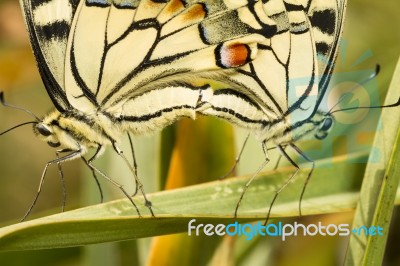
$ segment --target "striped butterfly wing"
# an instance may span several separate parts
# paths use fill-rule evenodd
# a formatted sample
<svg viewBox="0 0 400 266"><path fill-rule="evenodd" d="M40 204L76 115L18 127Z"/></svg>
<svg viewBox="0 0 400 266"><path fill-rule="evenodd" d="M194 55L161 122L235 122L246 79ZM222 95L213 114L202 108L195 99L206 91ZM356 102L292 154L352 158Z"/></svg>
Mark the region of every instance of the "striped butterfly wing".
<svg viewBox="0 0 400 266"><path fill-rule="evenodd" d="M225 82L227 89L216 91L212 101L213 107L204 111L206 114L219 116L241 126L258 131L273 125L289 116L291 125L309 118L317 108L329 82L337 52L338 42L341 32L345 2L333 0L327 1L312 0L306 1L292 1L273 0L265 2L257 2L268 17L277 24L277 32L272 37L259 44L257 58L237 70L235 74L226 77ZM268 139L264 132L261 139Z"/></svg>
<svg viewBox="0 0 400 266"><path fill-rule="evenodd" d="M43 81L52 100L57 109L35 125L35 132L52 147L62 146L72 153L46 164L62 162L83 156L89 148L98 148L94 158L100 155L105 145L112 144L116 152L128 162L116 144L125 131L142 134L163 128L181 117L188 116L194 118L197 112L219 116L251 128L262 129L274 121L282 120L288 115L299 110L304 114L313 110L319 101L309 96L315 87L322 94L320 74L330 74L336 51L336 43L339 36L342 10L338 6L332 8L334 25L327 23L334 35L326 38L313 30L320 24L313 22L312 16L320 7L327 9L323 1L269 0L238 0L79 0L21 0L34 52ZM298 97L290 98L296 88L292 80L306 77L305 88ZM317 58L320 54L329 58L325 63L318 63ZM88 166L95 172L102 173L89 162ZM217 82L223 89L212 91ZM146 198L146 203L152 214L151 205ZM139 183L134 170L129 168ZM121 192L128 195L121 185ZM330 33L321 28L323 33Z"/></svg>
<svg viewBox="0 0 400 266"><path fill-rule="evenodd" d="M312 0L307 7L307 12L312 28L312 32L314 37L317 55L320 81L319 79L319 93L316 105L318 107L329 84L330 80L335 64L336 59L338 52L339 44L343 28L344 19L347 0L332 0L328 1L324 0Z"/></svg>
<svg viewBox="0 0 400 266"><path fill-rule="evenodd" d="M258 43L265 41L266 37L276 33L276 25L261 12L262 17L253 14L254 4L246 1L181 1L177 0L165 1L121 1L87 0L81 2L76 12L68 44L66 58L66 89L68 100L78 110L88 113L99 109L118 120L138 123L151 122L147 119L173 120L174 116L185 115L193 116L200 100L203 104L212 92L199 93L209 81L219 77L226 77L236 68L246 64L257 57ZM162 120L148 125L161 125ZM132 124L136 132L142 130ZM257 20L264 21L258 24Z"/></svg>
<svg viewBox="0 0 400 266"><path fill-rule="evenodd" d="M36 0L20 0L24 15L25 21L28 28L30 40L40 73L47 91L55 107L60 111L68 109L69 105L65 92L64 83L64 75L65 55L70 27L77 5L77 1L73 0L56 0L52 1Z"/></svg>
<svg viewBox="0 0 400 266"><path fill-rule="evenodd" d="M311 31L312 14L322 6L326 8L320 1L306 1L302 4L294 1L273 0L269 1L189 1L173 0L167 1L139 0L81 0L78 6L74 1L22 0L23 7L37 61L47 90L55 105L61 111L72 108L92 116L99 110L107 115L120 121L146 122L150 118L164 119L167 124L178 116L194 116L197 109L208 101L211 93L205 86L211 80L218 81L231 89L217 91L213 99L215 108L204 113L220 116L248 125L260 118L274 120L289 112L307 110L318 101L309 96L318 81L317 74L330 72L332 59L322 66L317 64L317 54L332 56L335 50L334 44L335 37L325 39L321 36L321 42L328 45L315 46L320 35ZM299 97L289 98L293 94L290 81L300 77L306 77L306 87ZM162 127L162 121L155 123L147 131ZM340 8L332 8L334 15L340 14ZM337 26L328 25L337 36ZM333 19L338 24L339 15Z"/></svg>

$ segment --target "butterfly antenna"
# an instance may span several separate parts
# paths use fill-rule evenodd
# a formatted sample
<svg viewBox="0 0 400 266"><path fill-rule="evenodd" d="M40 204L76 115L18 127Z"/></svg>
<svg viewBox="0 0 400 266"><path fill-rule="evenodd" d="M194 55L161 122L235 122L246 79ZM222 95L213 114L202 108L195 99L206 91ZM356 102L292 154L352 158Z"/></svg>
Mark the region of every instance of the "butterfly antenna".
<svg viewBox="0 0 400 266"><path fill-rule="evenodd" d="M4 92L2 91L0 91L0 101L3 106L20 110L25 112L26 113L27 113L33 117L38 121L40 121L40 119L34 114L30 111L24 108L10 104L5 102L4 97Z"/></svg>
<svg viewBox="0 0 400 266"><path fill-rule="evenodd" d="M0 136L17 128L28 124L36 124L39 122L35 121L28 121L30 122L25 122L15 126L5 131L0 133Z"/></svg>
<svg viewBox="0 0 400 266"><path fill-rule="evenodd" d="M347 92L341 96L336 104L330 109L328 113L332 114L333 113L332 110L342 102L347 97L354 91L366 83L377 77L380 71L380 66L381 65L377 64L375 70L369 77L362 81L358 84L352 87L350 91ZM335 110L334 112L336 112Z"/></svg>
<svg viewBox="0 0 400 266"><path fill-rule="evenodd" d="M400 96L398 100L396 103L395 103L387 105L375 106L368 106L356 107L341 109L331 112L330 114L336 113L337 112L360 109L378 109L394 107L400 106Z"/></svg>

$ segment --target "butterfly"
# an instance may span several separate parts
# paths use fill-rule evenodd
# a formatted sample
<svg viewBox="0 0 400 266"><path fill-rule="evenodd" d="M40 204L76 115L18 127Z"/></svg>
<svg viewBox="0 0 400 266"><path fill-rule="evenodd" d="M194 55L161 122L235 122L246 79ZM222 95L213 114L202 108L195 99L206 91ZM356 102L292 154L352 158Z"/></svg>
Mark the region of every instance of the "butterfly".
<svg viewBox="0 0 400 266"><path fill-rule="evenodd" d="M284 150L288 147L293 148L300 156L313 163L294 143L306 135L313 134L319 139L325 138L334 123L332 112L322 112L318 110L330 80L338 50L343 25L346 0L260 0L236 1L214 0L20 0L37 65L47 92L55 107L54 111L40 119L35 117L34 132L51 147L58 148L56 159L47 163L42 175L39 192L48 166L80 158L95 172L115 185L128 197L140 216L136 205L122 186L114 181L92 164L109 145L125 161L145 199L145 204L153 215L151 203L146 197L136 171L136 161L131 165L118 145L124 134L142 135L160 130L183 117L195 118L199 114L216 116L252 131L261 142L268 162L267 143L273 143L294 166L299 168ZM83 157L92 149L96 151L88 161ZM1 92L1 102L6 105Z"/></svg>
<svg viewBox="0 0 400 266"><path fill-rule="evenodd" d="M214 94L214 82L228 84L233 80L229 77L259 56L263 56L263 51L268 40L281 30L279 22L281 15L269 16L264 7L268 1L177 0L20 0L32 47L44 85L55 109L43 118L34 120L34 130L38 137L57 150L57 158L47 163L43 172L38 193L28 213L37 200L48 166L80 158L96 173L102 176L115 185L128 197L140 215L136 205L121 186L93 165L93 161L101 155L107 146L111 146L114 150L127 164L145 199L145 204L154 216L150 202L146 197L142 186L134 168L128 161L118 144L124 134L142 135L160 130L183 117L195 118L198 113L208 114L205 110L211 107L210 101ZM88 161L83 157L92 149L96 151ZM1 95L2 104L7 105ZM273 0L269 2L285 3Z"/></svg>
<svg viewBox="0 0 400 266"><path fill-rule="evenodd" d="M290 148L313 165L300 195L299 212L301 216L301 201L307 184L314 168L314 162L294 143L306 136L314 134L317 139L324 139L328 134L334 123L333 111L325 112L319 110L322 99L326 92L334 67L342 32L346 5L346 0L332 0L320 1L316 0L300 1L273 0L259 2L268 17L276 27L276 32L263 42L257 44L258 52L255 59L243 66L238 68L228 77L224 77L223 81L226 87L215 91L209 102L212 106L204 110L203 113L221 118L251 131L262 144L266 160L245 186L235 210L235 217L242 199L251 182L258 173L269 161L267 143L277 148L281 153L296 169L285 184L275 193L267 215L266 222L270 215L271 209L280 191L291 182L300 168L297 164L288 154L286 149ZM257 21L261 26L261 20Z"/></svg>

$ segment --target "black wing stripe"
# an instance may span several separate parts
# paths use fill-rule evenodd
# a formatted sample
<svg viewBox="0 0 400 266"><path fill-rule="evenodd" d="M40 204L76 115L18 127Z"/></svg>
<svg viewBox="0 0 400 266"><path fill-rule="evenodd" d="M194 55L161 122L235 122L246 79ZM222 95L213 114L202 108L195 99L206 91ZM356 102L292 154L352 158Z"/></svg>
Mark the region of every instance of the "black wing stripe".
<svg viewBox="0 0 400 266"><path fill-rule="evenodd" d="M228 114L235 117L237 119L247 124L257 124L264 127L272 123L269 122L269 121L261 119L259 120L252 119L243 115L240 113L235 111L235 110L224 107L216 107L212 106L211 108L214 110L219 113L223 113ZM227 119L227 117L223 116L221 114L217 116L223 119Z"/></svg>
<svg viewBox="0 0 400 266"><path fill-rule="evenodd" d="M333 45L331 49L332 52L329 55L327 66L322 74L320 78L319 85L319 93L317 101L312 116L316 113L327 90L334 67L338 51L339 42L343 29L344 16L346 8L346 0L341 0L340 6L339 4L337 8L338 12L338 16L335 20L336 32Z"/></svg>
<svg viewBox="0 0 400 266"><path fill-rule="evenodd" d="M105 0L86 0L86 6L101 7L108 7L112 4L109 1Z"/></svg>
<svg viewBox="0 0 400 266"><path fill-rule="evenodd" d="M99 107L99 104L98 104L95 96L88 87L82 77L80 76L79 71L77 68L75 57L74 45L73 44L70 51L71 69L72 73L75 80L77 84L81 89L83 93L90 102L97 107ZM80 95L76 96L79 97Z"/></svg>
<svg viewBox="0 0 400 266"><path fill-rule="evenodd" d="M39 37L40 38L47 41L51 41L53 39L64 39L68 38L69 31L70 29L70 25L65 21L55 21L55 22L41 26L37 26L37 33Z"/></svg>
<svg viewBox="0 0 400 266"><path fill-rule="evenodd" d="M256 112L263 113L259 106L249 97L243 93L233 89L227 89L221 89L214 92L214 99L219 98L224 100L225 106L221 106L215 102L211 102L212 105L210 109L203 112L206 114L212 114L224 119L233 120L237 123L236 119L237 120L243 123L248 124L257 125L263 127L270 125L271 123L270 121L263 119L256 119L253 112L252 117L251 117L242 111L238 111L237 108L234 109L225 104L231 100L238 101L243 101L240 107L244 109L251 108L258 111ZM236 107L239 104L235 104Z"/></svg>
<svg viewBox="0 0 400 266"><path fill-rule="evenodd" d="M111 0L113 1L105 0L85 0L85 2L86 6L90 6L97 7L106 8L111 6L112 3L116 8L123 9L136 9L138 6L140 2L140 0L128 0L130 1L122 0Z"/></svg>
<svg viewBox="0 0 400 266"><path fill-rule="evenodd" d="M179 105L181 106L176 106L163 109L150 114L143 115L139 116L122 116L117 119L118 121L123 122L121 121L136 122L147 122L153 119L162 117L165 113L170 113L178 110L187 109L195 109L195 107L188 105Z"/></svg>
<svg viewBox="0 0 400 266"><path fill-rule="evenodd" d="M336 20L335 12L333 10L329 9L325 9L325 10L313 12L311 16L310 17L310 21L314 28L315 27L316 27L321 30L321 32L331 35L335 34L335 28L331 26L336 24L335 20Z"/></svg>
<svg viewBox="0 0 400 266"><path fill-rule="evenodd" d="M244 94L236 90L227 88L228 89L220 89L215 91L214 94L215 96L222 95L231 95L241 99L242 100L246 102L250 105L254 106L256 109L261 110L259 106L255 104L254 103L251 99L251 98Z"/></svg>
<svg viewBox="0 0 400 266"><path fill-rule="evenodd" d="M54 105L58 111L63 112L66 110L71 108L65 93L62 87L58 84L51 71L42 52L37 34L37 33L33 19L33 15L31 11L31 7L35 8L48 1L38 1L29 2L33 5L30 7L26 5L30 3L23 1L23 9L25 13L25 17L32 47L37 63L39 71L48 94Z"/></svg>
<svg viewBox="0 0 400 266"><path fill-rule="evenodd" d="M34 10L40 6L45 5L51 2L52 1L54 0L31 0L30 2L32 10ZM24 1L24 5L26 4Z"/></svg>

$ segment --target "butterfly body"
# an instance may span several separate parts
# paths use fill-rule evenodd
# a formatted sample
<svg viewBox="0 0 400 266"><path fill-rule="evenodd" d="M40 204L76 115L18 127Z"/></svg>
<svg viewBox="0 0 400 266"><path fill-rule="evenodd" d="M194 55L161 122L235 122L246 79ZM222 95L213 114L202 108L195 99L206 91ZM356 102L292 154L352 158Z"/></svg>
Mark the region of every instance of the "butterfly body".
<svg viewBox="0 0 400 266"><path fill-rule="evenodd" d="M327 120L333 120L333 117L328 113L318 111L315 115L308 119L300 121L295 124L293 124L288 120L285 119L277 121L276 123L272 122L271 124L264 127L260 127L260 129L254 132L255 137L262 142L270 142L276 146L278 145L285 146L291 143L293 143L309 135L313 135L320 139L325 138L320 136L327 136L323 132L328 132L331 128L331 123L329 127L322 127Z"/></svg>
<svg viewBox="0 0 400 266"><path fill-rule="evenodd" d="M185 94L192 94L193 102L187 102L188 97L183 98L181 105L175 105L171 107L171 102L177 103L177 97L173 97L173 91L170 92L170 103L167 98L163 98L163 104L158 105L150 112L143 114L143 102L149 104L149 101L157 101L157 94L151 92L138 97L136 107L143 115L137 116L121 117L120 113L109 113L99 110L92 113L84 113L75 109L67 110L62 113L56 110L50 113L34 126L35 133L52 147L60 147L68 149L72 151L80 151L80 155L84 155L89 148L96 148L119 143L125 133L131 133L135 135L145 135L154 132L171 124L181 117L189 117L195 120L197 112L203 108L207 108L207 99L212 94L212 90L208 86L203 88L190 90ZM131 111L135 112L131 106Z"/></svg>

